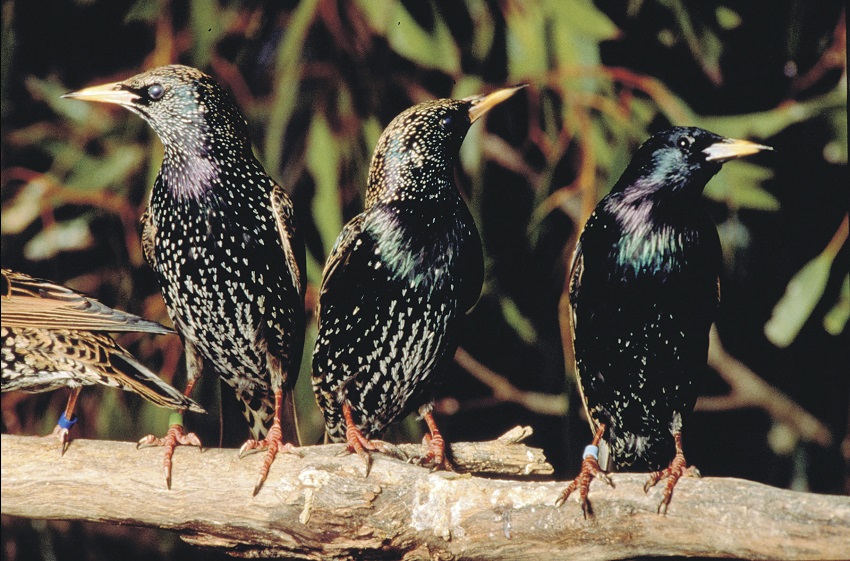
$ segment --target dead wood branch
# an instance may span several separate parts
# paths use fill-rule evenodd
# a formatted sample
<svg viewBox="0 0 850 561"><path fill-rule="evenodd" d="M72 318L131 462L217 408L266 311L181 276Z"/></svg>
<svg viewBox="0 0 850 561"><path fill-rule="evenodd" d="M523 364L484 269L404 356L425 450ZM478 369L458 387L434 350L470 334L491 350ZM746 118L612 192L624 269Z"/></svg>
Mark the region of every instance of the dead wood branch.
<svg viewBox="0 0 850 561"><path fill-rule="evenodd" d="M431 473L426 469L377 455L369 477L364 477L363 463L354 455L337 456L341 445L305 447L303 459L286 454L274 463L267 482L257 497L250 497L262 454L238 460L235 450L176 450L173 489L164 490L161 472L161 449L136 450L131 443L76 440L61 459L54 439L2 435L2 514L37 518L74 519L165 528L176 531L189 543L225 550L240 557L281 556L303 559L573 559L611 559L652 555L668 555L792 559L841 559L850 551L850 498L798 493L735 479L686 479L679 483L667 517L654 513L661 491L642 492L643 474L614 474L615 489L594 482L591 495L597 517L585 522L573 500L557 509L553 505L564 483L488 479L452 473ZM536 451L508 440L454 446L459 465L474 456L482 466L493 465L495 459L506 458L509 473L547 471Z"/></svg>

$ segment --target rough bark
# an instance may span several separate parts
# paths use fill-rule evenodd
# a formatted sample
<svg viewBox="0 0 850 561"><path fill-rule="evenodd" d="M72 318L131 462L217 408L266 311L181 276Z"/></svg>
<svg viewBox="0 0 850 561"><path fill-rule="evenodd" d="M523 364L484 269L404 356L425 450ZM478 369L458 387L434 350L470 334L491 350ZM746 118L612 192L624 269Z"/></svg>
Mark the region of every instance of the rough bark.
<svg viewBox="0 0 850 561"><path fill-rule="evenodd" d="M2 435L2 514L35 518L74 519L172 529L188 542L246 557L277 556L304 559L575 559L590 560L671 555L768 559L840 559L850 557L850 498L792 492L742 480L712 478L680 480L667 516L655 514L661 489L643 493L644 474L614 474L615 489L594 481L590 495L596 516L586 521L572 499L558 509L554 504L565 483L523 479L519 474L543 474L550 470L539 451L514 442L522 431L501 441L453 446L458 466L512 475L513 479L435 472L377 454L368 478L361 460L352 455L338 456L341 445L302 447L304 456L279 455L260 494L250 496L263 455L237 459L235 450L179 448L176 453L172 491L165 490L161 470L161 448L136 450L132 443L75 440L61 459L55 439ZM414 453L419 447L401 447L407 453Z"/></svg>

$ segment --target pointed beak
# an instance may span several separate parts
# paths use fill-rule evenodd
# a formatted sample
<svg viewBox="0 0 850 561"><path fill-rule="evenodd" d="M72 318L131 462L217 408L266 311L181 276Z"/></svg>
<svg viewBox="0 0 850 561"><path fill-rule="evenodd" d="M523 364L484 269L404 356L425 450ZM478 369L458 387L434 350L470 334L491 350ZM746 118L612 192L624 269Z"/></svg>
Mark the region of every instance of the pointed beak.
<svg viewBox="0 0 850 561"><path fill-rule="evenodd" d="M767 146L744 140L730 139L726 139L713 143L702 151L706 156L706 160L722 163L732 159L738 158L754 154L766 150L773 151L772 147Z"/></svg>
<svg viewBox="0 0 850 561"><path fill-rule="evenodd" d="M125 106L131 106L135 100L139 99L139 95L125 88L124 84L120 82L113 83L90 87L78 91L65 94L60 97L65 98L77 99L85 101L109 103Z"/></svg>
<svg viewBox="0 0 850 561"><path fill-rule="evenodd" d="M514 87L501 89L495 91L489 94L469 97L465 99L471 102L471 106L469 109L470 122L473 123L482 117L494 107L512 96L521 89L525 88L529 84L523 84Z"/></svg>

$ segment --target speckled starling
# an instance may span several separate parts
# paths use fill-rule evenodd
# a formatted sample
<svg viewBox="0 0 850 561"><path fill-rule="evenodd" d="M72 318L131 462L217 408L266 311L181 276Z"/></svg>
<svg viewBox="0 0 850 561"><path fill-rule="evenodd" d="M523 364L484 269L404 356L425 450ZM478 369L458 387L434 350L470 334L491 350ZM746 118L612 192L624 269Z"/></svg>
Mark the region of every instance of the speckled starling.
<svg viewBox="0 0 850 561"><path fill-rule="evenodd" d="M472 217L453 180L453 166L470 125L493 107L518 91L517 87L460 100L444 99L419 104L398 115L381 134L371 162L364 211L345 225L326 263L319 298L319 331L313 357L312 382L330 439L348 442L348 448L370 464L369 450L387 451L382 442L369 440L395 421L418 407L430 430L427 453L421 459L422 463L449 469L444 442L431 415L433 389L442 359L451 357L457 344L460 317L477 302L483 282L482 245Z"/></svg>
<svg viewBox="0 0 850 561"><path fill-rule="evenodd" d="M698 393L696 382L706 365L709 333L719 301L719 278L722 262L721 248L716 228L701 201L702 190L725 161L759 152L768 148L748 141L727 139L700 128L675 128L657 133L641 146L619 181L591 214L581 235L573 258L569 291L574 350L579 386L594 436L593 443L585 449L581 473L560 496L559 505L577 488L585 517L592 513L586 496L591 479L597 475L610 484L600 465L622 471L653 470L646 490L664 478L668 479L658 511L665 513L677 481L687 471L681 443L681 431L692 412Z"/></svg>
<svg viewBox="0 0 850 561"><path fill-rule="evenodd" d="M293 206L287 193L269 177L253 154L246 124L231 96L210 77L191 67L172 65L150 70L121 82L84 89L68 95L77 99L119 104L139 115L154 129L164 145L164 157L143 222L143 249L147 260L155 271L170 316L185 346L188 377L187 395L203 371L214 373L235 389L254 437L239 450L268 449L254 493L259 490L278 451L298 453L291 443L298 443L292 388L298 373L304 337L304 245L296 231ZM166 445L165 478L170 482L170 457L176 444L189 441L181 422L172 425L165 439L148 438L144 443L160 443Z"/></svg>
<svg viewBox="0 0 850 561"><path fill-rule="evenodd" d="M174 333L170 329L137 316L110 308L95 300L57 284L2 268L0 325L2 378L2 391L19 391L31 393L48 392L67 385L71 390L69 401L53 433L60 441L63 454L69 442L69 430L77 421L74 414L77 399L83 386L101 384L135 392L159 406L205 412L200 406L163 381L113 340L106 332L143 332L161 334Z"/></svg>

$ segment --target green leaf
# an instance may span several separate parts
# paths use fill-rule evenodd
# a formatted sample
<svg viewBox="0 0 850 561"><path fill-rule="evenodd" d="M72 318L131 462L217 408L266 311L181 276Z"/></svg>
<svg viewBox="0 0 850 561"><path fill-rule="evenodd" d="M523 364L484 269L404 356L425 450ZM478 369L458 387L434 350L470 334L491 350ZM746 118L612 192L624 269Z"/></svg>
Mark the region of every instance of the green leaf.
<svg viewBox="0 0 850 561"><path fill-rule="evenodd" d="M690 13L682 0L660 0L661 4L665 5L672 13L683 37L694 59L698 62L706 76L716 85L722 84L722 77L719 63L722 50L722 43L713 31L692 18Z"/></svg>
<svg viewBox="0 0 850 561"><path fill-rule="evenodd" d="M846 275L839 294L839 298L835 305L826 315L823 322L824 329L830 334L834 336L840 335L843 331L845 326L850 318L850 275Z"/></svg>
<svg viewBox="0 0 850 561"><path fill-rule="evenodd" d="M375 147L383 131L383 128L375 115L369 117L363 122L361 132L362 130L363 141L367 147ZM365 176L362 180L365 186ZM371 159L371 153L367 156Z"/></svg>
<svg viewBox="0 0 850 561"><path fill-rule="evenodd" d="M449 74L456 74L460 72L460 52L446 24L432 4L430 6L434 14L434 32L429 33L417 24L400 2L365 0L358 0L358 4L373 30L386 38L393 50L399 54L425 67L439 69Z"/></svg>
<svg viewBox="0 0 850 561"><path fill-rule="evenodd" d="M484 60L491 51L496 34L496 26L493 15L485 0L467 0L466 4L471 18L474 23L472 39L470 49L474 57L479 60Z"/></svg>
<svg viewBox="0 0 850 561"><path fill-rule="evenodd" d="M619 33L619 29L603 11L599 10L591 0L571 0L567 5L561 0L548 0L551 13L555 14L578 34L595 43L615 38Z"/></svg>
<svg viewBox="0 0 850 561"><path fill-rule="evenodd" d="M726 165L718 176L709 182L704 191L706 197L721 202L734 209L746 208L764 211L777 211L780 206L779 201L770 193L761 187L760 183L772 178L773 174L771 170L743 161L734 161Z"/></svg>
<svg viewBox="0 0 850 561"><path fill-rule="evenodd" d="M506 5L505 16L507 27L506 37L509 81L519 81L531 76L537 76L545 74L549 68L545 29L546 23L543 11L540 7L539 2L525 4L517 3L510 3Z"/></svg>
<svg viewBox="0 0 850 561"><path fill-rule="evenodd" d="M124 17L124 22L129 23L134 21L151 22L155 22L160 14L159 2L155 0L138 0L130 9Z"/></svg>
<svg viewBox="0 0 850 561"><path fill-rule="evenodd" d="M73 220L53 223L35 235L24 247L24 255L28 260L37 261L49 259L62 252L79 250L91 247L95 241L89 229L89 217L82 216Z"/></svg>
<svg viewBox="0 0 850 561"><path fill-rule="evenodd" d="M480 172L482 161L482 155L481 142L486 130L486 125L484 122L473 125L470 129L460 149L460 160L464 171L472 177L476 177ZM464 76L457 81L452 93L452 97L459 99L482 93L482 80L476 76Z"/></svg>
<svg viewBox="0 0 850 561"><path fill-rule="evenodd" d="M39 176L22 187L12 200L4 204L2 212L2 224L0 224L0 230L4 234L19 234L41 216L43 197L50 183L49 179L44 176Z"/></svg>
<svg viewBox="0 0 850 561"><path fill-rule="evenodd" d="M326 253L330 252L343 226L340 211L340 206L338 186L339 182L339 148L325 117L320 113L316 113L308 133L307 150L307 168L314 179L316 190L312 203L312 208L317 227L321 236Z"/></svg>
<svg viewBox="0 0 850 561"><path fill-rule="evenodd" d="M725 6L718 6L716 9L716 19L721 28L728 30L736 29L742 24L742 17L735 11Z"/></svg>
<svg viewBox="0 0 850 561"><path fill-rule="evenodd" d="M217 0L194 0L189 3L190 9L190 17L193 35L193 60L195 65L202 68L207 66L217 43L227 25L219 6Z"/></svg>
<svg viewBox="0 0 850 561"><path fill-rule="evenodd" d="M136 172L140 170L146 156L145 152L138 146L134 145L114 146L103 159L95 159L87 156L78 163L65 183L67 187L82 191L97 191L118 184L126 183Z"/></svg>
<svg viewBox="0 0 850 561"><path fill-rule="evenodd" d="M110 125L106 119L97 119L93 118L97 111L94 104L68 99L61 99L62 95L68 92L68 88L54 80L45 80L29 77L25 82L28 90L35 98L45 102L56 114L79 125L91 126L101 132L106 130Z"/></svg>
<svg viewBox="0 0 850 561"><path fill-rule="evenodd" d="M833 133L833 139L825 145L823 151L824 159L828 162L837 165L846 165L848 162L848 146L847 107L845 98L845 103L843 107L839 107L825 115Z"/></svg>
<svg viewBox="0 0 850 561"><path fill-rule="evenodd" d="M846 131L846 109L847 103L846 82L842 82L833 91L818 97L802 102L783 104L768 111L740 115L726 116L698 117L692 124L728 137L745 139L753 137L762 138L767 138L777 134L789 126L833 111L843 112L844 120L840 121L841 115L835 115Z"/></svg>
<svg viewBox="0 0 850 561"><path fill-rule="evenodd" d="M295 107L298 96L301 68L301 56L306 35L316 11L318 0L303 0L291 15L285 36L278 48L276 56L276 73L277 79L274 85L274 96L271 104L264 146L266 168L273 173L280 172L284 134Z"/></svg>
<svg viewBox="0 0 850 561"><path fill-rule="evenodd" d="M512 298L503 295L499 300L501 308L502 314L508 324L524 343L534 345L539 338L532 322L524 316Z"/></svg>
<svg viewBox="0 0 850 561"><path fill-rule="evenodd" d="M808 319L821 297L826 286L834 258L834 254L824 252L805 265L790 281L783 296L775 306L771 317L763 328L766 336L774 345L784 348L794 341L800 330Z"/></svg>

